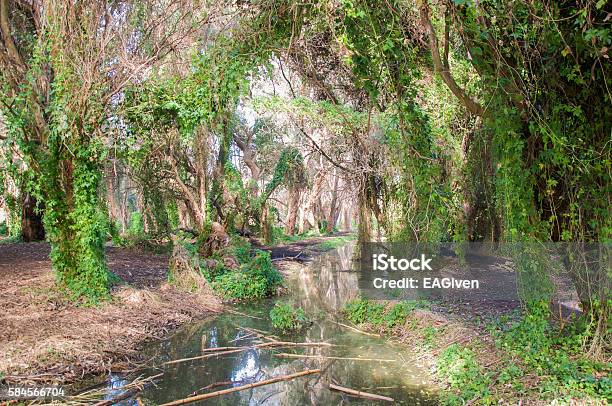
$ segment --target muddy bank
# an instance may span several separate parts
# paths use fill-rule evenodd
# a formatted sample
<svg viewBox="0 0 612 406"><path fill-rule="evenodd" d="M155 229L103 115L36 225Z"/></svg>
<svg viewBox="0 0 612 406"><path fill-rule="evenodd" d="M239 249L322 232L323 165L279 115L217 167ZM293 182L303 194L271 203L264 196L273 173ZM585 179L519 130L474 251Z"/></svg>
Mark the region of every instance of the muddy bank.
<svg viewBox="0 0 612 406"><path fill-rule="evenodd" d="M165 336L175 327L198 318L203 318L220 311L222 307L219 300L212 295L188 294L166 283L169 257L127 248L111 248L107 250L109 268L128 284L113 288L111 301L94 308L77 307L54 288L54 277L48 257L49 247L44 243L0 244L0 303L3 315L0 321L0 371L6 381L12 383L71 382L84 376L111 371L126 371L137 367L143 360L138 356L142 343Z"/></svg>

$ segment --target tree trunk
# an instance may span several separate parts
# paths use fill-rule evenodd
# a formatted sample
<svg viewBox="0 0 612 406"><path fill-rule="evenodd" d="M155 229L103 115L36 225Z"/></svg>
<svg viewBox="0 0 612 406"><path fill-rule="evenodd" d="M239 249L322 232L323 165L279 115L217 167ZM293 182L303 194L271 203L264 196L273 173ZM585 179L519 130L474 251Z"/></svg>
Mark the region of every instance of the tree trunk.
<svg viewBox="0 0 612 406"><path fill-rule="evenodd" d="M105 225L101 218L98 188L101 181L101 166L98 162L83 158L70 157L63 159L54 159L58 166L47 173L43 173L44 178L43 183L48 204L45 209L45 219L48 226L48 238L51 244L51 260L60 284L68 288L75 297L86 297L90 300L95 301L108 296L109 278L104 251Z"/></svg>
<svg viewBox="0 0 612 406"><path fill-rule="evenodd" d="M33 195L26 194L23 200L22 211L21 232L23 241L26 242L41 241L45 239L45 233L42 216L42 207L39 211L37 207L37 201Z"/></svg>
<svg viewBox="0 0 612 406"><path fill-rule="evenodd" d="M289 193L289 198L287 219L285 227L285 234L291 235L291 236L295 235L297 218L301 193L300 189L296 187L292 187Z"/></svg>
<svg viewBox="0 0 612 406"><path fill-rule="evenodd" d="M326 232L330 234L333 230L337 220L339 214L339 210L340 206L338 204L338 191L339 177L335 173L334 185L332 191L332 196L330 204L329 214L327 218Z"/></svg>
<svg viewBox="0 0 612 406"><path fill-rule="evenodd" d="M191 226L189 219L189 214L185 204L182 200L177 200L177 208L179 221L179 228L189 229Z"/></svg>
<svg viewBox="0 0 612 406"><path fill-rule="evenodd" d="M371 210L368 204L367 199L365 195L365 190L361 190L358 198L359 202L359 208L358 241L361 242L370 242L372 237Z"/></svg>
<svg viewBox="0 0 612 406"><path fill-rule="evenodd" d="M322 184L324 180L324 171L319 171L315 177L308 204L306 210L306 214L303 227L305 229L307 228L306 221L311 226L315 226L317 223L316 213L317 207L322 189Z"/></svg>

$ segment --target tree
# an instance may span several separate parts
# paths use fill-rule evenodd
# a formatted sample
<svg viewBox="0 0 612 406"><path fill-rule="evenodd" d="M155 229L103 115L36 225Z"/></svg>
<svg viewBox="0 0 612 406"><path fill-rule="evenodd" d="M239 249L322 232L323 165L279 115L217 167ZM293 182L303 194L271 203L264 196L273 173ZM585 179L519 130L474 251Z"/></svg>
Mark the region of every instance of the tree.
<svg viewBox="0 0 612 406"><path fill-rule="evenodd" d="M169 7L156 2L118 2L94 1L82 3L51 0L40 2L26 2L2 0L0 10L3 45L0 54L3 87L8 90L2 101L2 112L8 123L10 136L14 137L25 158L27 169L34 174L34 195L44 201L44 225L52 247L51 258L60 283L69 288L75 297L86 296L95 299L106 297L109 285L103 247L106 225L98 194L106 142L113 129L110 110L117 102L124 87L134 80L143 79L145 70L159 62L171 51L180 47L180 43L192 29L191 21L200 19L198 8L189 3L178 2Z"/></svg>

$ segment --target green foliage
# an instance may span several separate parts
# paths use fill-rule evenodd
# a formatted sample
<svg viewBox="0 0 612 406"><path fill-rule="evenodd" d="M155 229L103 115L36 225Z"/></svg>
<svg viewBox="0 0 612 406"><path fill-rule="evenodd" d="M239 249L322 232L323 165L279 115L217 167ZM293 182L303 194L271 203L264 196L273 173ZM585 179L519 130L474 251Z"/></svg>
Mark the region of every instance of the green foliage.
<svg viewBox="0 0 612 406"><path fill-rule="evenodd" d="M479 404L494 404L493 399L489 388L492 382L490 374L478 363L472 350L461 346L457 344L452 344L440 352L437 362L437 369L438 373L445 378L449 385L451 392L444 393L442 400L442 404L453 405L462 405L473 399L479 399Z"/></svg>
<svg viewBox="0 0 612 406"><path fill-rule="evenodd" d="M269 315L272 325L276 329L284 333L293 332L299 330L304 327L308 320L302 308L294 308L290 303L277 302L270 312Z"/></svg>
<svg viewBox="0 0 612 406"><path fill-rule="evenodd" d="M282 244L294 242L303 240L308 239L314 237L320 236L321 235L314 230L310 230L301 234L297 233L294 235L288 235L284 233L284 228L280 227L274 227L272 232L273 238L273 244Z"/></svg>
<svg viewBox="0 0 612 406"><path fill-rule="evenodd" d="M209 273L212 283L213 289L218 292L224 297L228 299L245 300L263 298L275 294L277 289L282 283L282 275L274 268L268 252L258 250L250 260L242 265L239 270L233 271L223 270Z"/></svg>
<svg viewBox="0 0 612 406"><path fill-rule="evenodd" d="M400 326L404 324L407 318L410 313L417 305L413 302L400 302L392 306L387 312L384 317L384 322L388 328L392 328L396 326Z"/></svg>
<svg viewBox="0 0 612 406"><path fill-rule="evenodd" d="M340 236L327 239L317 245L318 248L325 251L335 249L342 246L347 244L347 243L355 240L355 236Z"/></svg>
<svg viewBox="0 0 612 406"><path fill-rule="evenodd" d="M244 264L248 263L251 259L252 249L250 242L246 239L236 235L231 237L231 243L229 251L231 255L237 259L240 264Z"/></svg>
<svg viewBox="0 0 612 406"><path fill-rule="evenodd" d="M224 297L228 299L244 300L253 299L258 299L267 296L268 289L265 278L255 274L251 274L244 272L228 272L217 277L212 284L213 288Z"/></svg>
<svg viewBox="0 0 612 406"><path fill-rule="evenodd" d="M348 320L356 324L370 324L376 327L382 327L386 329L391 329L397 326L403 325L409 314L419 305L417 302L405 301L397 303L389 307L384 304L365 299L357 299L347 303L343 309L343 312Z"/></svg>
<svg viewBox="0 0 612 406"><path fill-rule="evenodd" d="M127 234L128 237L137 238L143 236L144 232L144 226L143 217L140 212L136 211L136 212L131 213L130 218L128 223Z"/></svg>
<svg viewBox="0 0 612 406"><path fill-rule="evenodd" d="M584 343L589 337L590 329L586 327L584 319L579 319L563 329L554 328L548 321L550 313L547 301L531 303L521 320L512 324L507 328L498 328L493 331L498 346L509 353L509 355L521 360L526 370L542 376L540 387L540 395L545 399L564 397L568 399L588 396L605 399L610 396L611 380L605 373L610 371L611 365L588 359L583 353ZM504 371L499 380L511 380L523 374L515 367L513 371ZM598 379L597 375L604 375Z"/></svg>
<svg viewBox="0 0 612 406"><path fill-rule="evenodd" d="M267 184L258 201L258 207L261 209L269 197L280 185L291 186L296 186L303 185L305 181L305 171L303 158L299 150L294 147L286 147L281 153L278 161L274 169L272 178Z"/></svg>

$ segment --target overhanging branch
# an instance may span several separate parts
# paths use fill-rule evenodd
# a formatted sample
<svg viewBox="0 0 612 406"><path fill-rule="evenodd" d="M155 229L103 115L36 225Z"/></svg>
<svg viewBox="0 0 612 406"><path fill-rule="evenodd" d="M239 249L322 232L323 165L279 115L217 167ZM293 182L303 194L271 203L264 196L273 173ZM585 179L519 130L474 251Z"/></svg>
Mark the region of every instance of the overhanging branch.
<svg viewBox="0 0 612 406"><path fill-rule="evenodd" d="M429 7L427 0L423 0L420 9L420 14L421 22L426 32L428 39L428 45L430 49L435 70L441 77L449 89L472 114L479 116L483 116L485 111L481 105L474 100L466 93L464 89L459 86L454 79L447 64L442 61L438 44L438 40L432 23L430 18ZM445 41L445 53L444 57L447 58L447 53L446 48L449 41Z"/></svg>

